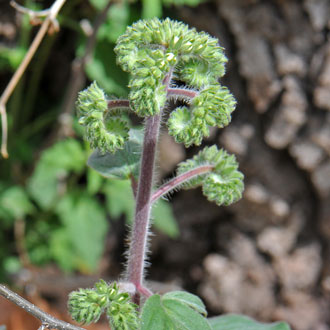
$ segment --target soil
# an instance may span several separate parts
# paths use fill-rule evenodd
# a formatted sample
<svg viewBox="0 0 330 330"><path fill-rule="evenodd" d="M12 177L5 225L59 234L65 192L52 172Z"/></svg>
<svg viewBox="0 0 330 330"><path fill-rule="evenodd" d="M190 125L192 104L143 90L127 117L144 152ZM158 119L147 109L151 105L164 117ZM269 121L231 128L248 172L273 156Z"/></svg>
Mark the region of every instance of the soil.
<svg viewBox="0 0 330 330"><path fill-rule="evenodd" d="M219 208L206 200L199 189L175 193L171 200L181 233L180 238L174 241L159 233L153 237L150 246L150 261L152 265L148 270L148 279L156 282L155 287L161 290L176 287L185 289L202 297L211 315L223 313L244 313L262 321L286 320L296 330L330 330L330 320L330 108L330 2L326 0L267 0L216 0L193 8L185 7L177 10L177 18L218 38L229 60L223 82L237 98L237 106L231 125L221 130L213 130L204 144L216 144L235 154L245 177L245 192L242 200L232 206ZM77 287L91 285L96 278L74 278L61 276L55 269L48 269L37 275L33 288L43 296L63 307L63 294ZM107 260L102 277L116 278L122 269L126 227L122 219L115 223L107 240ZM196 153L198 148L185 149L177 145L164 131L161 142L160 180L170 177L177 162ZM167 285L164 289L159 283Z"/></svg>

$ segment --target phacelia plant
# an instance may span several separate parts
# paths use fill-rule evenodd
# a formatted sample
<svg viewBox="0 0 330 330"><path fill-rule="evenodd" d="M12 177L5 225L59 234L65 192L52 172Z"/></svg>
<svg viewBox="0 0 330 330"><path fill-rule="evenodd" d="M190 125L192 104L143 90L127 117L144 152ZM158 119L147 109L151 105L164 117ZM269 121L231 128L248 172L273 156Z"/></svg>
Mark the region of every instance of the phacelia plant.
<svg viewBox="0 0 330 330"><path fill-rule="evenodd" d="M98 320L101 314L105 312L113 329L187 329L191 330L216 329L228 329L219 325L222 321L206 319L205 307L199 298L186 292L171 292L162 296L152 293L144 281L144 273L152 205L161 197L180 187L186 189L201 186L205 197L219 205L228 205L240 199L243 191L243 175L239 170L234 156L214 146L204 148L196 156L178 165L177 174L174 178L160 187L156 187L154 180L156 151L160 127L168 109L168 102L173 99L178 105L169 115L166 123L169 133L177 143L182 143L187 147L201 144L204 137L208 137L210 127L223 127L229 124L236 103L234 97L218 80L225 74L226 57L217 40L206 33L197 31L180 22L169 20L152 19L139 21L126 29L126 33L119 38L115 49L118 64L130 75L128 100L109 98L95 82L88 88L80 93L77 102L79 121L85 128L86 138L96 150L89 159L89 165L103 174L106 172L120 179L130 178L136 202L135 217L130 236L126 271L123 276L124 280L117 283L107 284L102 281L96 284L94 289L81 289L70 294L69 309L73 318L79 322L91 323ZM139 134L136 129L131 129L122 114L127 111L132 111L138 116L144 118L144 134L142 143L137 143ZM288 329L282 324L277 324L275 329ZM143 306L140 314L137 309L138 305ZM244 329L244 326L229 329Z"/></svg>

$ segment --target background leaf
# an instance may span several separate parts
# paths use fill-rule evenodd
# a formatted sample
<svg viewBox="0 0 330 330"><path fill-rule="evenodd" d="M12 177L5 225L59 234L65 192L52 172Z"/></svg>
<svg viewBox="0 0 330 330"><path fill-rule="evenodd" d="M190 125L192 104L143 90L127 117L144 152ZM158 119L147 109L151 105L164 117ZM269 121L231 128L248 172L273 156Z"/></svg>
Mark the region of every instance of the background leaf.
<svg viewBox="0 0 330 330"><path fill-rule="evenodd" d="M80 257L83 262L81 266L85 266L85 271L90 271L95 270L101 257L104 246L104 241L108 226L104 210L97 200L80 191L78 192L65 195L55 208L66 231L74 252ZM63 241L64 234L62 232L60 237Z"/></svg>
<svg viewBox="0 0 330 330"><path fill-rule="evenodd" d="M233 314L227 314L229 315L218 316L220 317L209 318L209 322L213 330L291 330L288 324L284 322L278 322L269 324L263 323L258 322L246 316Z"/></svg>
<svg viewBox="0 0 330 330"><path fill-rule="evenodd" d="M97 81L100 86L109 94L114 94L118 96L123 96L127 95L126 89L121 86L127 86L128 80L128 76L120 70L116 63L116 57L113 50L114 46L108 40L104 39L98 42L95 49L93 57L86 65L85 70L89 79Z"/></svg>
<svg viewBox="0 0 330 330"><path fill-rule="evenodd" d="M35 207L31 202L27 194L23 188L19 186L12 186L4 191L0 196L0 204L3 209L14 219L22 219L27 214L31 214L35 211Z"/></svg>
<svg viewBox="0 0 330 330"><path fill-rule="evenodd" d="M112 218L118 218L122 215L125 215L126 219L129 223L132 223L134 218L135 202L132 190L130 180L107 180L103 188L103 191L106 197L106 204L107 210ZM152 222L155 228L172 238L175 238L179 236L179 229L171 205L164 200L160 200L153 206L152 213Z"/></svg>
<svg viewBox="0 0 330 330"><path fill-rule="evenodd" d="M59 183L68 175L70 171L76 172L80 172L84 169L86 157L81 145L77 140L71 139L67 139L57 143L50 148L44 151L40 159L32 176L28 182L28 190L31 195L41 207L41 208L46 209L50 208L53 204L58 196L60 188Z"/></svg>
<svg viewBox="0 0 330 330"><path fill-rule="evenodd" d="M177 238L179 235L179 228L173 212L173 210L170 204L164 200L160 200L153 206L152 211L152 221L155 227L159 230L167 235L172 238Z"/></svg>
<svg viewBox="0 0 330 330"><path fill-rule="evenodd" d="M101 26L99 30L97 35L98 39L104 39L110 41L111 43L115 43L118 37L124 33L129 22L130 14L130 7L127 1L123 1L113 4L109 9L106 22Z"/></svg>
<svg viewBox="0 0 330 330"><path fill-rule="evenodd" d="M142 18L147 18L160 17L162 16L162 4L161 0L142 0Z"/></svg>
<svg viewBox="0 0 330 330"><path fill-rule="evenodd" d="M106 206L109 213L112 218L119 218L123 213L126 217L126 219L130 224L133 221L135 204L130 182L129 180L108 180L105 185L103 190L106 196Z"/></svg>
<svg viewBox="0 0 330 330"><path fill-rule="evenodd" d="M88 193L92 195L95 194L99 192L104 182L104 179L97 172L90 168L87 168L87 189Z"/></svg>

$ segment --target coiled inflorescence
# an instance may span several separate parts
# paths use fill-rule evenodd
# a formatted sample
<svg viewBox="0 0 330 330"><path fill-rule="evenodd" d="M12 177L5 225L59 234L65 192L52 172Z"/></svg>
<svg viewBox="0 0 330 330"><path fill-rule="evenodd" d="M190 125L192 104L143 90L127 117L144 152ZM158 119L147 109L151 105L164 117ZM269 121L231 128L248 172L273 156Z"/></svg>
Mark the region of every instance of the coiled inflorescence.
<svg viewBox="0 0 330 330"><path fill-rule="evenodd" d="M70 313L73 319L78 322L87 324L98 321L103 312L105 311L112 329L124 329L139 330L139 319L137 310L137 306L130 301L130 294L119 292L119 288L116 283L108 284L105 281L101 280L95 284L94 289L81 289L71 292L69 296L68 307Z"/></svg>
<svg viewBox="0 0 330 330"><path fill-rule="evenodd" d="M108 103L105 94L101 88L94 82L91 86L79 93L77 104L79 119L79 124L80 124L86 127L85 132L85 136L92 148L98 148L101 153L103 154L107 152L113 152L118 149L122 149L124 147L124 143L128 140L128 133L129 129L126 122L122 120L116 110L115 108L112 114L108 109Z"/></svg>
<svg viewBox="0 0 330 330"><path fill-rule="evenodd" d="M227 60L216 39L203 32L198 32L194 29L189 29L187 25L177 21L153 19L151 20L141 20L126 29L126 33L119 38L115 49L118 62L124 70L130 73L130 80L129 84L130 90L129 97L131 109L142 117L159 114L167 101L167 93L170 82L166 84L166 77L181 81L196 94L189 106L180 107L172 112L168 121L169 132L178 143L183 143L187 146L194 144L200 144L204 136L208 136L210 126L223 127L229 123L231 113L235 107L235 100L228 90L219 84L218 79L224 75L225 69L224 65Z"/></svg>
<svg viewBox="0 0 330 330"><path fill-rule="evenodd" d="M230 155L224 150L218 150L216 146L206 147L191 159L179 164L177 174L179 175L201 166L209 165L213 167L213 170L209 172L193 178L184 184L184 188L188 189L202 185L203 193L210 201L214 201L218 205L228 205L240 199L244 188L243 180L244 176L238 169L238 163L237 163L234 155Z"/></svg>

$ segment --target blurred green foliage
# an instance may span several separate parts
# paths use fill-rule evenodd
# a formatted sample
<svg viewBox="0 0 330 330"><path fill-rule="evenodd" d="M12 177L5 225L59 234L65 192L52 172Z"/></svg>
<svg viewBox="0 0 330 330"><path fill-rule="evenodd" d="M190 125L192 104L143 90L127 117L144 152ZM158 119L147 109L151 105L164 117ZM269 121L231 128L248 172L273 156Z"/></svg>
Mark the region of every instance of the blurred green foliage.
<svg viewBox="0 0 330 330"><path fill-rule="evenodd" d="M32 263L38 265L54 262L64 271L77 271L88 273L95 271L103 252L106 235L111 228L110 223L123 216L131 223L134 211L134 202L129 180L113 180L105 179L96 172L86 166L86 160L91 152L82 141L80 130L74 121L73 125L76 138L68 138L58 141L54 140L59 125L57 119L61 114L66 85L57 84L56 75L68 77L71 61L76 57L81 57L84 53L88 37L84 34L79 22L83 19L93 22L98 14L107 4L109 0L75 0L67 3L60 14L61 32L45 39L39 48L27 71L7 105L9 130L9 159L0 161L0 280L12 272L18 271L21 266L17 251L17 245L23 244ZM135 1L123 0L110 6L107 17L97 34L97 42L90 60L85 69L88 79L97 81L102 88L110 95L124 96L127 91L128 76L117 67L113 49L117 37L125 31L126 26L140 18L161 17L165 11L169 15L176 5L186 5L195 6L204 0L147 0ZM1 86L4 88L23 58L32 40L35 31L30 24L28 16L23 16L14 42L0 41L0 64ZM178 237L178 227L169 204L160 200L153 209L154 226L172 238ZM16 237L14 229L18 222L23 222L25 231L24 237ZM24 5L34 10L42 9L39 2L27 0ZM56 63L52 57L64 54ZM51 63L64 64L60 67L56 67ZM11 12L9 5L4 10ZM70 40L65 40L66 34Z"/></svg>

